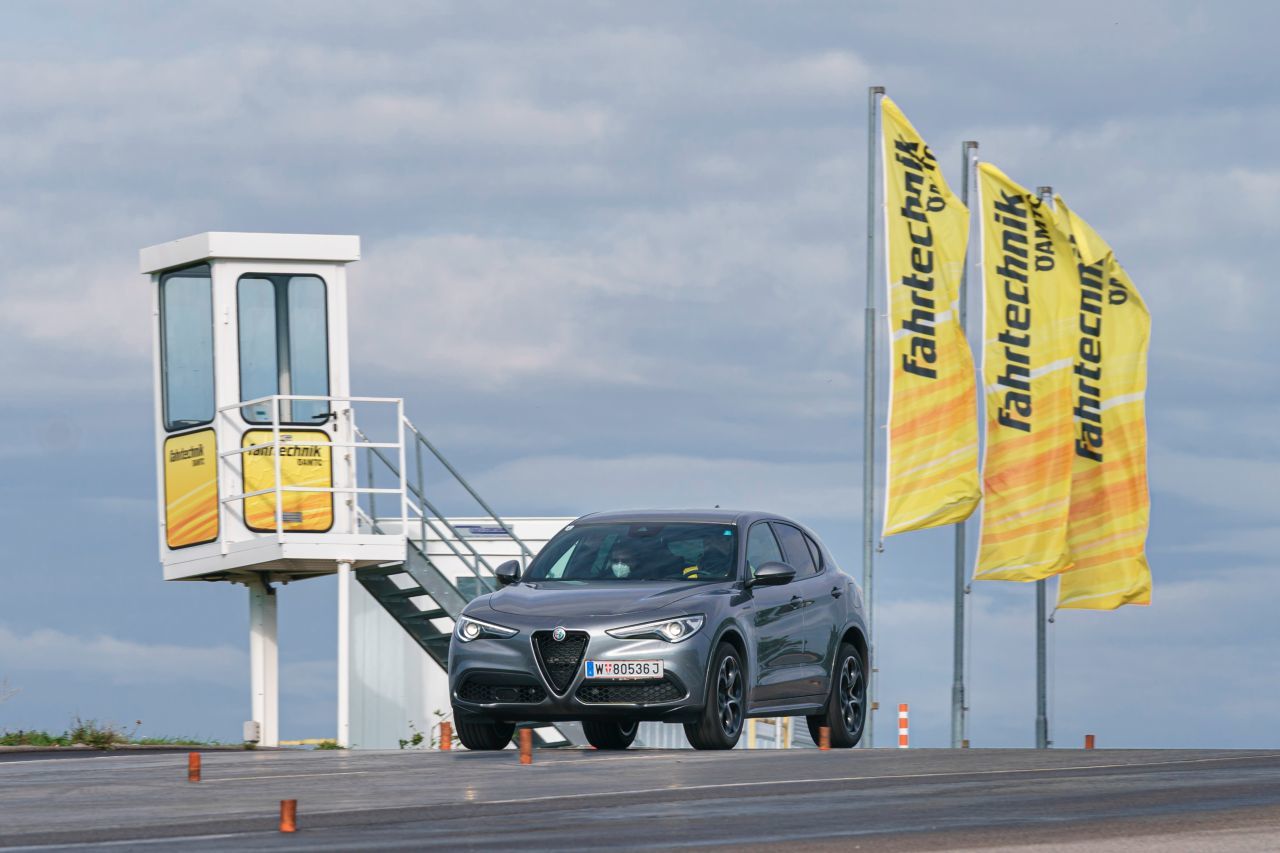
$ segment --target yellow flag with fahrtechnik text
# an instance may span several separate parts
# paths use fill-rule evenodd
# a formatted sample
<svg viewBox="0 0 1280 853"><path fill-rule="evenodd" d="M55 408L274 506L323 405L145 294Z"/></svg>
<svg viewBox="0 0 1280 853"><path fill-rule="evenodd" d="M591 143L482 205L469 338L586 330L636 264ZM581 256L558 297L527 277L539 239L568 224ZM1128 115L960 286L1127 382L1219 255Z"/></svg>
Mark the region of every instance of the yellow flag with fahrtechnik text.
<svg viewBox="0 0 1280 853"><path fill-rule="evenodd" d="M983 377L986 402L986 446L983 473L984 498L975 580L1034 581L1056 574L1070 567L1067 533L1071 488L1073 426L1071 384L1079 287L1071 245L1050 207L989 163L979 166L980 221L984 294L984 344Z"/></svg>
<svg viewBox="0 0 1280 853"><path fill-rule="evenodd" d="M1106 242L1058 197L1056 213L1075 248L1080 287L1077 306L1072 391L1074 430L1068 546L1073 566L1059 576L1058 608L1111 610L1126 604L1150 604L1151 574L1145 551L1150 509L1147 476L1147 443L1145 413L1150 316L1147 306Z"/></svg>
<svg viewBox="0 0 1280 853"><path fill-rule="evenodd" d="M885 240L890 360L887 466L884 535L956 523L969 517L981 496L978 471L977 393L973 359L959 320L959 287L965 260L969 228L969 211L950 190L932 152L893 101L882 98L882 134L885 192Z"/></svg>

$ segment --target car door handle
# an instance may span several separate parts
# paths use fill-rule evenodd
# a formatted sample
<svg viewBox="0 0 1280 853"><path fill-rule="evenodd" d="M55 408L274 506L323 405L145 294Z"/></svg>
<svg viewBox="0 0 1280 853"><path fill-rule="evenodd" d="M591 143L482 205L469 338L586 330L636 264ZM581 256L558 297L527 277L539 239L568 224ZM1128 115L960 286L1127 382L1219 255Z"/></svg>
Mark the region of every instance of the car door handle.
<svg viewBox="0 0 1280 853"><path fill-rule="evenodd" d="M790 600L790 609L793 610L803 607L803 599L798 595L793 595Z"/></svg>
<svg viewBox="0 0 1280 853"><path fill-rule="evenodd" d="M837 599L841 597L843 593L838 587L833 587L831 591L831 596Z"/></svg>

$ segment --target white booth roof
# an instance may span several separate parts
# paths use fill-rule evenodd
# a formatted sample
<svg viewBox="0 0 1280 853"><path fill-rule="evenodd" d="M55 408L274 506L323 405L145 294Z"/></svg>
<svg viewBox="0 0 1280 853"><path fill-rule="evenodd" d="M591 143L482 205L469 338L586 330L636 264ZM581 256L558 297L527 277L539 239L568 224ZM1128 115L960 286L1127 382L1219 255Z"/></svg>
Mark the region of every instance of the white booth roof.
<svg viewBox="0 0 1280 853"><path fill-rule="evenodd" d="M213 259L227 259L334 262L352 262L360 259L360 242L358 236L232 232L207 232L140 249L140 271L145 275Z"/></svg>

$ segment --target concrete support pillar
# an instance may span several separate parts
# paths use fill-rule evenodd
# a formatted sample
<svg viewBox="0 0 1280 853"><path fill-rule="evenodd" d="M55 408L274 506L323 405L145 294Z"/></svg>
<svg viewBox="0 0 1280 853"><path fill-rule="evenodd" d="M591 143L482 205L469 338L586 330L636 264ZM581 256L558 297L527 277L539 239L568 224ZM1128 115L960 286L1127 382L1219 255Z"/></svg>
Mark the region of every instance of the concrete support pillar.
<svg viewBox="0 0 1280 853"><path fill-rule="evenodd" d="M279 746L278 698L279 694L277 620L277 602L276 591L258 576L248 584L250 600L250 658L252 705L252 719L260 725L260 745L270 747Z"/></svg>
<svg viewBox="0 0 1280 853"><path fill-rule="evenodd" d="M350 628L351 562L339 562L337 572L338 596L337 705L337 744L343 747L350 747L350 653L351 649Z"/></svg>

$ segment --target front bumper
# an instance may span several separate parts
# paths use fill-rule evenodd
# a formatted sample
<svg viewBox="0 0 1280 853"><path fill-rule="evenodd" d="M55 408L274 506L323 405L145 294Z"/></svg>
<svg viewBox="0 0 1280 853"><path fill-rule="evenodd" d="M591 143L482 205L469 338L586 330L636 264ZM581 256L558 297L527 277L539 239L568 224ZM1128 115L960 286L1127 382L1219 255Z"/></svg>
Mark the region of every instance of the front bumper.
<svg viewBox="0 0 1280 853"><path fill-rule="evenodd" d="M705 701L705 672L710 650L710 633L706 627L682 643L670 643L660 640L621 640L608 635L604 630L645 620L612 617L607 623L555 622L530 624L520 619L518 625L506 614L475 614L480 617L519 629L518 635L503 639L485 638L463 643L453 636L449 658L449 686L455 716L513 721L553 722L592 719L624 719L687 722L697 719ZM558 690L546 664L535 648L534 634L559 627L586 634L586 647L564 690ZM658 681L586 679L586 660L659 660L664 661L665 679Z"/></svg>

